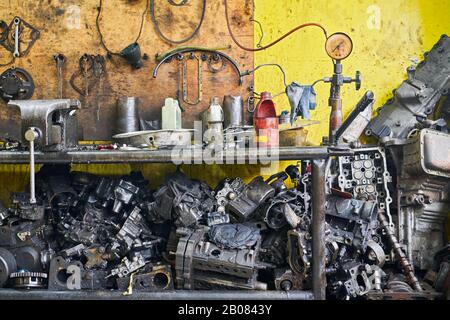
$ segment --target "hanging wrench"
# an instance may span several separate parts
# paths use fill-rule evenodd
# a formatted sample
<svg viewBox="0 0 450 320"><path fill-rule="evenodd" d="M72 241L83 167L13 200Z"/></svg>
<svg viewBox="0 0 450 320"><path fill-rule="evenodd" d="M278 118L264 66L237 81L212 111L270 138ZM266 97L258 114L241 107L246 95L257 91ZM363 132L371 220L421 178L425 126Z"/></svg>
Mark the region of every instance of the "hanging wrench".
<svg viewBox="0 0 450 320"><path fill-rule="evenodd" d="M19 43L20 43L19 38L19 29L21 20L17 17L15 19L14 17L14 22L15 30L14 35L15 49L13 55L15 58L20 56Z"/></svg>
<svg viewBox="0 0 450 320"><path fill-rule="evenodd" d="M58 99L63 99L63 69L65 62L66 57L62 54L56 54L54 57L54 58L56 62L57 71L58 91Z"/></svg>

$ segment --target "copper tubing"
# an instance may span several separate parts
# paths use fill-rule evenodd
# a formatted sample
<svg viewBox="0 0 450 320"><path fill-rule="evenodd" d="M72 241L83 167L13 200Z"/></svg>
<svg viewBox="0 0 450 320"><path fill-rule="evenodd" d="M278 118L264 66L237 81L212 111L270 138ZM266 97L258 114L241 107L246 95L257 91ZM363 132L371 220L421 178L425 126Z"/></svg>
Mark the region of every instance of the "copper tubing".
<svg viewBox="0 0 450 320"><path fill-rule="evenodd" d="M291 35L297 31L306 27L317 27L321 29L324 33L325 37L328 38L326 30L321 24L317 23L308 23L302 24L296 27L268 45L257 48L249 48L244 46L240 44L235 36L232 31L229 19L228 10L227 0L225 0L225 11L227 26L231 37L235 44L240 48L246 51L255 52L265 50L273 46Z"/></svg>

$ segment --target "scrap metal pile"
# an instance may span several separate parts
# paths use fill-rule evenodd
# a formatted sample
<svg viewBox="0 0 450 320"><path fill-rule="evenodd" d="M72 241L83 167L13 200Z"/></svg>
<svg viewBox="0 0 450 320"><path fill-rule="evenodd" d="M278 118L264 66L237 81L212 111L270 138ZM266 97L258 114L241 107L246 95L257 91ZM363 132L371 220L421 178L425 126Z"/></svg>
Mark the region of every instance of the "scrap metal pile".
<svg viewBox="0 0 450 320"><path fill-rule="evenodd" d="M28 194L15 194L12 208L3 209L0 242L2 249L2 286L23 287L47 287L53 290L90 289L127 289L130 284L136 290L193 289L218 289L222 288L296 290L308 289L310 284L311 248L310 167L305 163L303 174L298 166L293 166L265 181L259 176L247 184L239 178L223 180L214 191L204 183L190 179L178 170L167 178L167 182L155 192L150 191L147 181L138 173L116 178L96 176L80 172L69 172L68 167L44 167L37 176L37 205L29 205ZM327 244L331 294L338 297L362 295L371 289L381 290L386 284L386 274L379 268L384 265L387 246L378 235L378 202L343 198L333 195L329 199L327 213ZM285 183L290 178L296 187L288 188ZM365 289L360 288L358 277L364 278ZM384 178L373 187L384 186Z"/></svg>
<svg viewBox="0 0 450 320"><path fill-rule="evenodd" d="M37 202L30 205L28 193L13 194L11 208L0 208L0 248L1 286L16 288L47 288L51 290L103 290L107 289L147 291L187 289L307 290L311 288L312 244L311 229L312 209L311 165L306 161L299 166L292 165L266 180L259 176L247 184L238 177L222 180L214 190L204 183L187 177L179 170L168 176L164 185L152 191L140 172L120 177L103 177L81 172L70 172L67 166L44 166L36 176ZM327 292L330 297L340 299L363 297L382 292L411 292L422 289L395 236L394 219L390 211L392 178L387 169L386 157L381 147L358 149L354 156L333 158L328 165L326 216L326 258ZM448 247L439 254L447 269L441 270L440 277L448 276ZM435 291L425 282L427 293ZM445 287L442 278L437 286ZM433 254L420 251L421 256Z"/></svg>

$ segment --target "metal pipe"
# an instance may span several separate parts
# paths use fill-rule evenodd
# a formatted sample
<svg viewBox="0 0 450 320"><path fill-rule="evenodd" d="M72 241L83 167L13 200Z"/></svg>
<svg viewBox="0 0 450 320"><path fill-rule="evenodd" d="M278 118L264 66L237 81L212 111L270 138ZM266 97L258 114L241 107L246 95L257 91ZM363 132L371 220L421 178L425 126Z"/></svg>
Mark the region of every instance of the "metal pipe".
<svg viewBox="0 0 450 320"><path fill-rule="evenodd" d="M35 128L31 127L26 131L25 135L25 139L29 142L29 154L30 176L30 204L36 204L35 189L35 155L34 151L35 147L34 142L39 136L39 132Z"/></svg>
<svg viewBox="0 0 450 320"><path fill-rule="evenodd" d="M134 163L171 163L173 154L172 150L161 150L140 150L136 151L104 150L70 150L58 152L35 152L35 161L40 164L51 163L59 164L82 163L100 164L111 163L121 163L125 162ZM233 159L249 160L250 155L255 156L260 159L262 157L266 159L289 160L299 160L326 159L330 156L349 156L353 154L351 149L320 147L304 147L300 148L290 147L280 147L276 155L267 154L272 150L259 150L255 149L235 150ZM29 153L22 151L0 151L0 164L25 164L29 163ZM191 153L192 157L191 162L196 164L198 159L194 148L187 148L186 152ZM223 160L228 159L225 151L222 158L217 158ZM203 152L199 152L200 157Z"/></svg>
<svg viewBox="0 0 450 320"><path fill-rule="evenodd" d="M30 152L30 204L34 204L36 203L35 190L35 170L34 151L34 140L33 140L29 142Z"/></svg>
<svg viewBox="0 0 450 320"><path fill-rule="evenodd" d="M230 291L226 290L220 291L216 290L194 291L186 290L180 291L142 292L133 291L133 294L126 296L120 291L60 291L38 290L24 290L0 289L0 300L45 300L49 299L56 300L313 300L313 294L309 291L250 291L246 290L238 291Z"/></svg>
<svg viewBox="0 0 450 320"><path fill-rule="evenodd" d="M412 246L413 238L412 240L413 230L413 225L414 209L411 207L407 207L405 211L405 218L404 216L406 223L406 246L408 259L412 269L414 269L413 258Z"/></svg>
<svg viewBox="0 0 450 320"><path fill-rule="evenodd" d="M139 99L135 97L120 97L117 102L117 119L115 131L116 134L135 132L140 130L139 105Z"/></svg>
<svg viewBox="0 0 450 320"><path fill-rule="evenodd" d="M326 178L325 174L326 166L326 161L322 159L320 160L314 160L312 163L312 184L313 188L312 201L313 199L312 207L313 211L312 218L312 285L314 297L317 300L325 300L326 296L325 253L325 214L326 192Z"/></svg>

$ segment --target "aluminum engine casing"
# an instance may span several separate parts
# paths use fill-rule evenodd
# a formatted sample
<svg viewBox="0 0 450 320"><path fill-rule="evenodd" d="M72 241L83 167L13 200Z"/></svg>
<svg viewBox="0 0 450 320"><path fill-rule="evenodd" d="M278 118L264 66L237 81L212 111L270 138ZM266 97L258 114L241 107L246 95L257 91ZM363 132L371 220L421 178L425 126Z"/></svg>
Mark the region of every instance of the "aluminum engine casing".
<svg viewBox="0 0 450 320"><path fill-rule="evenodd" d="M177 248L176 255L176 282L179 289L213 289L217 288L242 289L253 289L265 290L267 285L256 280L258 268L257 255L260 246L259 242L254 248L236 249L222 249L206 239L207 229L199 229L180 238Z"/></svg>
<svg viewBox="0 0 450 320"><path fill-rule="evenodd" d="M450 134L424 128L420 133L410 139L404 144L400 146L399 154L403 159L400 166L400 173L398 185L399 195L399 241L404 244L408 251L408 255L414 266L420 269L428 269L434 266L433 258L435 253L445 246L445 222L450 211Z"/></svg>

